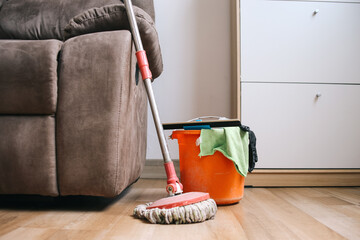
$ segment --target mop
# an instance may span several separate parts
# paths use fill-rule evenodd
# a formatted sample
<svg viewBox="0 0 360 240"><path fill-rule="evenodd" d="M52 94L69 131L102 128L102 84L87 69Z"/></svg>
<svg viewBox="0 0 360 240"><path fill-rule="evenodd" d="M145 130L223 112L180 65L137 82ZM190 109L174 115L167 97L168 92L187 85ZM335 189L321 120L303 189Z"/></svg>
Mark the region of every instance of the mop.
<svg viewBox="0 0 360 240"><path fill-rule="evenodd" d="M136 50L136 55L138 64L145 86L157 133L159 140L162 153L164 160L164 165L167 177L167 183L166 190L170 196L154 202L138 205L134 210L134 216L139 218L146 219L152 223L171 224L177 224L203 222L203 221L214 218L217 210L217 206L214 200L210 198L209 193L195 192L183 193L183 187L176 175L175 169L168 150L160 119L151 84L152 76L149 66L146 54L144 50L132 6L131 0L124 0L125 5L128 18Z"/></svg>

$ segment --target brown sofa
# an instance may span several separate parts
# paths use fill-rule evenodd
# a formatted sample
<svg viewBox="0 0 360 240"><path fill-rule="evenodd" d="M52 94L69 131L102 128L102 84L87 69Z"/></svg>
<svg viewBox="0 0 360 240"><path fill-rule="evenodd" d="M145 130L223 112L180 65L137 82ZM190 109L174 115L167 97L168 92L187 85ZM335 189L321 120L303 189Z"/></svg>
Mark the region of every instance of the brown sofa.
<svg viewBox="0 0 360 240"><path fill-rule="evenodd" d="M132 40L123 6L120 0L0 0L0 194L35 194L52 196L65 195L87 195L111 197L119 194L128 186L139 178L145 161L146 142L147 104L146 93L137 71ZM152 0L133 0L141 33L145 39L144 48L150 52L149 61L152 66L153 74L156 78L162 71L161 55L153 22L154 16L154 8Z"/></svg>

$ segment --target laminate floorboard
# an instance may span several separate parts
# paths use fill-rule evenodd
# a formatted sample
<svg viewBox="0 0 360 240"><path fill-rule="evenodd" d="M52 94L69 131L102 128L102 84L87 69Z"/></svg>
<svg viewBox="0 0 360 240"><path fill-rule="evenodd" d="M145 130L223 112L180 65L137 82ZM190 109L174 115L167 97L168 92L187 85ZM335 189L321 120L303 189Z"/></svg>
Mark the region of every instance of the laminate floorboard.
<svg viewBox="0 0 360 240"><path fill-rule="evenodd" d="M187 240L198 239L252 239L256 240L277 239L316 239L349 239L360 240L360 188L356 187L326 188L245 188L244 198L237 204L225 206L219 206L215 219L203 223L180 225L167 225L151 224L143 220L137 219L132 216L132 212L136 205L156 200L166 196L165 189L166 180L148 179L141 179L115 199L108 199L92 197L71 197L51 198L15 196L0 196L0 240L21 240L25 239L54 240L129 239L183 239Z"/></svg>

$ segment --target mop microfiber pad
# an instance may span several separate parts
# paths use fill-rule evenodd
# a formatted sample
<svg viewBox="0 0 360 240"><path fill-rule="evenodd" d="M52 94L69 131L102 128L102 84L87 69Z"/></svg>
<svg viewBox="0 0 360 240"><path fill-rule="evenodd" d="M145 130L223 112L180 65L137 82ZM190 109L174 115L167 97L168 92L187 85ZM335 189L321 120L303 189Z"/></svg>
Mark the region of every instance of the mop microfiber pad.
<svg viewBox="0 0 360 240"><path fill-rule="evenodd" d="M162 209L158 208L146 209L151 203L139 205L134 209L134 216L145 219L154 224L158 223L163 224L181 224L202 222L210 219L214 218L217 211L217 205L213 199L210 199L194 204L184 206L176 207L169 209Z"/></svg>
<svg viewBox="0 0 360 240"><path fill-rule="evenodd" d="M202 222L206 220L214 218L217 211L217 207L216 203L213 199L209 198L208 194L197 192L192 192L170 197L161 199L153 203L149 203L138 205L134 210L134 216L142 219L146 219L152 223L169 224L178 224L193 223Z"/></svg>

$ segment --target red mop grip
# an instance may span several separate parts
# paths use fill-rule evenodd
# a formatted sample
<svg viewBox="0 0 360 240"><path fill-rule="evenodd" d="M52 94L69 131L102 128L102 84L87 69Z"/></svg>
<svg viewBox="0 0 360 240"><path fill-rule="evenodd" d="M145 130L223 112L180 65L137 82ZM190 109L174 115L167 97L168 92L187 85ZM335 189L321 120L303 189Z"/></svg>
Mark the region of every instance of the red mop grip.
<svg viewBox="0 0 360 240"><path fill-rule="evenodd" d="M148 79L152 79L152 74L150 70L149 65L146 54L147 53L143 50L141 51L136 52L136 55L138 64L142 77L143 80Z"/></svg>
<svg viewBox="0 0 360 240"><path fill-rule="evenodd" d="M173 162L165 162L164 165L167 177L167 182L168 186L170 185L174 188L175 192L177 191L176 184L177 183L178 183L182 191L183 187L178 178L176 174Z"/></svg>
<svg viewBox="0 0 360 240"><path fill-rule="evenodd" d="M164 165L167 177L167 182L168 184L172 183L179 182L179 180L176 174L173 162L166 162L168 163L164 163Z"/></svg>

